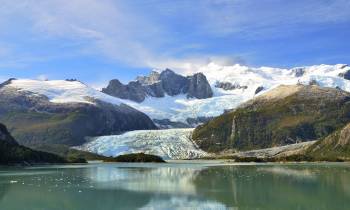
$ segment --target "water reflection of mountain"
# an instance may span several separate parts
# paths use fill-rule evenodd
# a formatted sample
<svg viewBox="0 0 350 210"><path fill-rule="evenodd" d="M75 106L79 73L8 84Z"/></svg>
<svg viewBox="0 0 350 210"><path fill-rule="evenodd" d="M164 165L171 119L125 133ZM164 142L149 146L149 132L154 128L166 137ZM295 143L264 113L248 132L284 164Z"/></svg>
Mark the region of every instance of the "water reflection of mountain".
<svg viewBox="0 0 350 210"><path fill-rule="evenodd" d="M97 168L92 168L86 171L86 176L97 183L97 188L115 188L128 190L142 192L168 193L185 195L196 195L196 190L193 184L193 180L202 168L167 167L145 168L129 167L131 168L122 167L118 168L118 167L113 168L107 167L95 167Z"/></svg>
<svg viewBox="0 0 350 210"><path fill-rule="evenodd" d="M28 210L41 209L59 210L64 209L84 210L101 209L107 210L112 209L150 209L181 209L185 208L204 209L224 209L228 207L237 207L237 209L267 209L271 210L278 209L290 210L299 209L330 209L335 210L346 209L350 204L350 168L343 166L319 165L315 166L291 165L270 165L222 166L202 167L187 165L183 166L175 165L159 165L147 168L147 164L135 167L122 167L112 164L103 164L80 168L52 169L39 169L40 173L33 172L22 174L2 176L0 188L0 209L24 209ZM11 179L16 179L18 183L9 184Z"/></svg>
<svg viewBox="0 0 350 210"><path fill-rule="evenodd" d="M349 191L350 177L350 173L349 169L340 168L336 169L332 168L325 168L321 170L316 168L311 168L308 172L304 169L288 168L277 168L274 166L272 171L270 166L266 166L265 170L261 170L263 166L228 166L224 167L213 167L202 170L196 177L193 182L196 187L198 195L199 194L222 203L229 207L238 207L238 209L282 209L286 210L303 209L315 209L319 210L326 209L330 209L334 210L341 209L347 209L350 205L350 195Z"/></svg>

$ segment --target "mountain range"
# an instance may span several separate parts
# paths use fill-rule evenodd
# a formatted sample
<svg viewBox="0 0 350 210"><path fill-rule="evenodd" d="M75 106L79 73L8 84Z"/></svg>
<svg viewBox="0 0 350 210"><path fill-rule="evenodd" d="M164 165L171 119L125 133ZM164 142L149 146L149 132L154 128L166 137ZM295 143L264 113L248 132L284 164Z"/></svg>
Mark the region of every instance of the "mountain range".
<svg viewBox="0 0 350 210"><path fill-rule="evenodd" d="M125 85L113 77L108 85L100 91L76 80L55 80L45 81L25 79L12 79L0 84L0 122L6 124L13 135L20 144L45 151L55 152L56 148L74 148L109 156L115 156L129 152L140 152L151 151L165 158L181 159L200 157L213 153L232 152L273 147L308 141L320 140L317 144L324 145L312 148L313 154L319 154L320 148L329 148L330 143L323 138L343 142L346 131L341 131L349 121L350 66L344 64L332 65L321 65L286 69L265 67L255 68L240 65L224 66L211 63L190 75L181 75L169 69L162 71L154 70L147 76L139 76ZM338 150L347 151L345 146ZM162 131L149 131L158 129L166 129ZM332 133L336 136L331 138Z"/></svg>

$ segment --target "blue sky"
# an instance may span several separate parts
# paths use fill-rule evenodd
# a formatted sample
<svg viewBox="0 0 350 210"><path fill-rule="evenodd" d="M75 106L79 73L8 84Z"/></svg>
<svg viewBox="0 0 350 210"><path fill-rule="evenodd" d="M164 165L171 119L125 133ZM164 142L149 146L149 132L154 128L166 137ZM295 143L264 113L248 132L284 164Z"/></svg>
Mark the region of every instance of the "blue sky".
<svg viewBox="0 0 350 210"><path fill-rule="evenodd" d="M44 78L55 79L76 78L93 85L100 86L113 78L118 78L125 82L140 74L146 74L153 68L171 68L181 72L195 71L198 66L213 62L225 65L237 63L252 66L290 67L306 65L323 64L350 63L350 1L345 0L185 0L32 0L0 0L0 80L10 77L23 78Z"/></svg>

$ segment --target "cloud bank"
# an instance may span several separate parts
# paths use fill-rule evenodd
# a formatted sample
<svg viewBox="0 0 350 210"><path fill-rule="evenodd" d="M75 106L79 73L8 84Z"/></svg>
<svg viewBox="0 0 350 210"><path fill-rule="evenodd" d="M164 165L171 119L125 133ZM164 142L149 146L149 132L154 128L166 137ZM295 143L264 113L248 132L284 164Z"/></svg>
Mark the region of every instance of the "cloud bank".
<svg viewBox="0 0 350 210"><path fill-rule="evenodd" d="M25 0L21 1L1 0L0 15L0 66L18 65L66 56L85 55L94 55L130 66L137 67L160 68L170 67L186 72L213 61L231 64L235 62L246 62L246 58L255 53L237 50L236 53L226 52L218 53L215 49L215 39L255 40L282 37L308 30L308 26L329 23L350 22L350 1L344 0L327 1L323 0L298 0L294 1L274 0L259 1L233 0L214 0L190 1L184 0L172 1L168 0L130 1L96 0ZM45 43L59 47L67 47L71 51L63 55L54 51L45 52ZM24 50L20 46L31 45L30 49ZM2 46L1 42L10 43L9 46ZM13 35L22 41L12 39ZM207 41L197 37L206 37ZM37 44L37 49L32 46Z"/></svg>

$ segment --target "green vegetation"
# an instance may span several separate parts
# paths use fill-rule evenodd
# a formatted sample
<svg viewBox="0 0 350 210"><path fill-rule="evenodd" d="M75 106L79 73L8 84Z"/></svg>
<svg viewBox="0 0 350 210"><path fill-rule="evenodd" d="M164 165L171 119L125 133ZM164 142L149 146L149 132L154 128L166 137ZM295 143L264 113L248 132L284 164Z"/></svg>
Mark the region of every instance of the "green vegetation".
<svg viewBox="0 0 350 210"><path fill-rule="evenodd" d="M66 163L67 161L63 158L57 155L51 154L46 152L36 151L26 147L19 145L12 137L9 133L4 125L0 124L0 164L5 165L17 164L50 163Z"/></svg>
<svg viewBox="0 0 350 210"><path fill-rule="evenodd" d="M88 161L91 160L99 160L108 162L113 161L113 157L108 157L84 151L76 150L64 145L50 144L42 144L38 145L34 145L33 148L40 151L44 151L48 152L64 157L69 161L72 162L76 162L80 160Z"/></svg>
<svg viewBox="0 0 350 210"><path fill-rule="evenodd" d="M39 151L35 151L31 149L27 148L23 146L16 146L9 144L5 142L1 142L0 145L0 164L5 164L9 165L14 164L21 164L26 163L30 164L47 163L67 163L67 161L63 158L59 156L52 154L44 152Z"/></svg>
<svg viewBox="0 0 350 210"><path fill-rule="evenodd" d="M155 155L146 154L142 153L133 153L135 154L131 154L121 155L116 157L111 160L110 162L149 162L162 163L166 162L160 157Z"/></svg>
<svg viewBox="0 0 350 210"><path fill-rule="evenodd" d="M84 142L84 136L82 132L88 130L82 127L87 117L83 114L78 112L74 112L58 114L59 113L52 114L43 112L43 113L28 111L17 111L7 113L1 116L0 120L5 123L11 130L13 135L20 143L28 146L38 144L61 144L70 145L79 144ZM90 125L85 125L88 127Z"/></svg>
<svg viewBox="0 0 350 210"><path fill-rule="evenodd" d="M318 160L344 161L350 161L350 124L349 124L344 127L345 128L339 129L328 136L318 141L314 144L308 148L308 149L305 153L313 157Z"/></svg>
<svg viewBox="0 0 350 210"><path fill-rule="evenodd" d="M196 128L193 134L193 138L200 147L206 151L213 152L218 152L228 150L248 150L266 148L303 141L314 140L326 137L327 135L340 128L350 121L350 94L340 90L313 86L305 86L299 85L287 87L290 88L298 88L297 91L284 97L267 98L261 97L256 98L233 111L217 117L205 124ZM286 91L284 87L280 87L280 91Z"/></svg>

